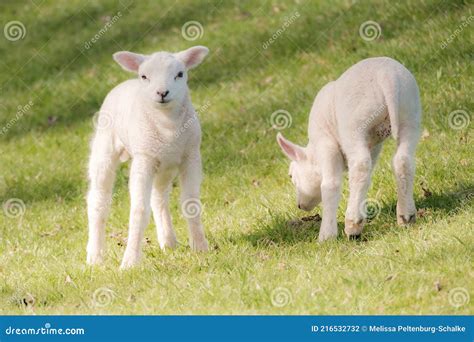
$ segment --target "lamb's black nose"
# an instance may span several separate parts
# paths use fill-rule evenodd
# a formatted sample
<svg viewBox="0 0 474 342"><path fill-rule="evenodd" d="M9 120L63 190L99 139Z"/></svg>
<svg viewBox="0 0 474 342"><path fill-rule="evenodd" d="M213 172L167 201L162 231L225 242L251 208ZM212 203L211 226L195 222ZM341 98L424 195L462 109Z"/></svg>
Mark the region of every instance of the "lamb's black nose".
<svg viewBox="0 0 474 342"><path fill-rule="evenodd" d="M158 91L157 90L157 94L161 96L162 100L163 99L169 94L169 91L167 90L162 92Z"/></svg>
<svg viewBox="0 0 474 342"><path fill-rule="evenodd" d="M301 205L299 204L298 203L298 208L301 209Z"/></svg>

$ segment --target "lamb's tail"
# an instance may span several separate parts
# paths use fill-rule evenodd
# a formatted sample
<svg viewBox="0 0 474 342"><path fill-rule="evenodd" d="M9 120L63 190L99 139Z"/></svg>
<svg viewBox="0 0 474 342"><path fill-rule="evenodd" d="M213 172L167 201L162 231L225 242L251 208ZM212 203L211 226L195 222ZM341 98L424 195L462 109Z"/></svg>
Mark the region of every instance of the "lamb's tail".
<svg viewBox="0 0 474 342"><path fill-rule="evenodd" d="M383 72L378 75L378 81L379 85L382 89L389 116L392 136L397 140L398 138L400 107L399 99L400 97L400 83L396 75L389 73L385 73Z"/></svg>

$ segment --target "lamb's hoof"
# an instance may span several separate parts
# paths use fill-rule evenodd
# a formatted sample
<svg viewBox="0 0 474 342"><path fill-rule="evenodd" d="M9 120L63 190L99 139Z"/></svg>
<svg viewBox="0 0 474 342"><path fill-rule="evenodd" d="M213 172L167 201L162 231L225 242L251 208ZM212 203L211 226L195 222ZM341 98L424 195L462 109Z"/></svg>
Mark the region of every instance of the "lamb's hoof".
<svg viewBox="0 0 474 342"><path fill-rule="evenodd" d="M337 229L334 233L334 231L329 231L327 232L323 230L320 230L319 236L318 238L319 242L323 242L328 240L332 240L337 238Z"/></svg>
<svg viewBox="0 0 474 342"><path fill-rule="evenodd" d="M94 252L92 253L87 253L87 264L92 266L94 265L98 265L103 263L103 253L101 252Z"/></svg>
<svg viewBox="0 0 474 342"><path fill-rule="evenodd" d="M125 261L126 260L122 261L120 268L120 270L126 270L130 269L134 267L139 263L137 262L133 262Z"/></svg>
<svg viewBox="0 0 474 342"><path fill-rule="evenodd" d="M412 224L416 222L416 212L415 214L409 215L397 215L397 223L400 225L404 226L410 224Z"/></svg>
<svg viewBox="0 0 474 342"><path fill-rule="evenodd" d="M346 234L350 239L352 235L353 236L360 236L362 232L364 224L364 220L362 219L356 222L355 221L350 219L346 219L345 222L345 228L344 230Z"/></svg>
<svg viewBox="0 0 474 342"><path fill-rule="evenodd" d="M140 255L137 255L127 256L127 254L125 254L120 267L121 270L125 270L130 269L138 265L140 260Z"/></svg>
<svg viewBox="0 0 474 342"><path fill-rule="evenodd" d="M362 234L361 236L361 234L357 234L355 235L348 235L349 240L351 240L360 241L361 239Z"/></svg>
<svg viewBox="0 0 474 342"><path fill-rule="evenodd" d="M166 239L162 242L163 241L159 241L160 248L163 250L171 249L175 249L177 246L177 241L176 237L172 238Z"/></svg>
<svg viewBox="0 0 474 342"><path fill-rule="evenodd" d="M208 243L206 239L204 239L198 242L196 241L191 242L191 247L194 252L205 252L209 251L209 247Z"/></svg>

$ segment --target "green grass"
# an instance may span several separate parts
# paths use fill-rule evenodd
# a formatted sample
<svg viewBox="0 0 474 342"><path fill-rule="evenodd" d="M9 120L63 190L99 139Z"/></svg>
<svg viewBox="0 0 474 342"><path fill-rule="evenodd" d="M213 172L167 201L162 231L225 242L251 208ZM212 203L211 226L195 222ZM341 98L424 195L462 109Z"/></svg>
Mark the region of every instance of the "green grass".
<svg viewBox="0 0 474 342"><path fill-rule="evenodd" d="M0 212L0 314L445 314L473 314L473 299L464 297L457 307L450 298L460 287L463 295L473 296L473 147L472 122L457 130L450 128L448 117L455 110L464 110L472 120L474 36L472 19L444 50L439 46L473 13L474 5L466 1L403 1L393 7L393 1L302 1L257 2L184 0L178 3L159 1L7 1L0 3L0 24L19 19L28 30L24 39L12 42L0 37L0 129L14 119L18 108L32 102L32 107L0 137L0 203L16 197L26 204L25 214L11 218ZM200 114L203 128L202 152L205 176L202 188L203 219L212 249L208 254L193 254L187 245L187 228L177 206L177 187L172 200L172 216L181 246L175 250L163 253L158 246L152 222L148 228L141 267L125 272L118 271L127 232L129 201L127 193L128 165L122 165L116 183L112 213L107 226L108 255L103 267L92 268L85 265L87 232L85 197L87 188L86 169L93 116L107 92L116 84L130 77L114 63L110 55L119 50L146 52L183 49L195 44L207 45L212 52L204 64L193 71L189 82L195 107L209 103L209 109ZM402 62L414 73L421 90L425 133L418 148L415 199L423 214L411 228L397 227L395 215L396 193L390 162L395 142L387 142L375 171L369 197L381 203L381 213L367 224L362 242L348 241L341 233L338 240L323 244L316 242L320 223L291 224L291 220L305 215L295 207L294 191L287 176L288 163L276 145L270 114L281 108L292 113L292 126L282 131L291 139L302 144L306 143L307 118L314 96L324 84L364 57L388 55ZM181 36L181 26L192 19L201 22L205 35L192 43ZM382 35L372 42L359 37L359 26L372 19L382 27ZM89 50L80 50L119 10L122 16ZM265 51L262 46L296 10L301 15ZM346 183L338 215L339 227L342 233L347 194ZM280 292L290 298L282 307L274 300Z"/></svg>

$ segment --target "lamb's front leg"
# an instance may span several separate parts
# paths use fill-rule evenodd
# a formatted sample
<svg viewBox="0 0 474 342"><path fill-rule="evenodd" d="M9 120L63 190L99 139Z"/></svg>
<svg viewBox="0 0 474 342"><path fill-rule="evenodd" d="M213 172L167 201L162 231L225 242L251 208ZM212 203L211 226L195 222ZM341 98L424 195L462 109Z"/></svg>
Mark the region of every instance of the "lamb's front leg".
<svg viewBox="0 0 474 342"><path fill-rule="evenodd" d="M345 223L345 232L348 237L359 237L362 231L366 215L364 211L364 203L370 183L372 164L371 155L369 149L363 146L361 146L347 153L348 158L349 176L349 188L350 192L348 204L346 212Z"/></svg>
<svg viewBox="0 0 474 342"><path fill-rule="evenodd" d="M321 242L332 238L336 238L338 233L337 222L337 211L340 197L341 181L344 167L342 155L338 152L331 155L329 154L322 156L321 164L322 180L321 186L322 206L322 221L319 236L319 241Z"/></svg>
<svg viewBox="0 0 474 342"><path fill-rule="evenodd" d="M155 171L156 161L148 156L138 155L134 157L131 167L129 188L130 192L131 206L128 238L127 245L121 266L122 270L136 265L140 261L142 243L145 229L149 222L150 214L150 201L153 177Z"/></svg>
<svg viewBox="0 0 474 342"><path fill-rule="evenodd" d="M202 169L200 151L195 151L185 159L180 171L180 180L182 188L181 193L181 207L183 214L187 220L189 229L189 241L191 248L195 251L208 251L208 244L201 221L201 217L202 205L200 201L200 186L202 178Z"/></svg>

